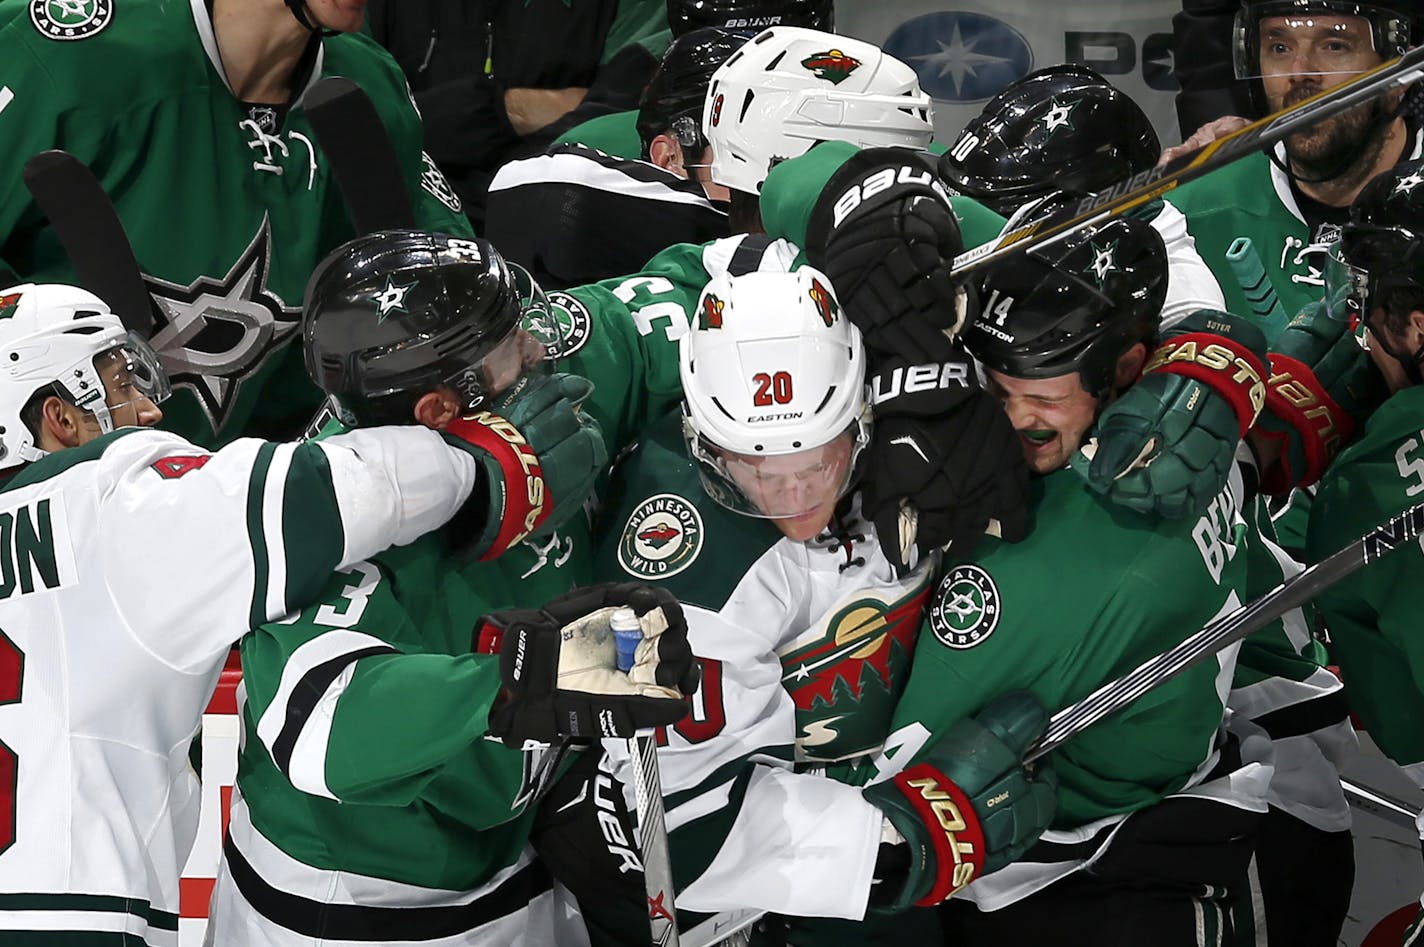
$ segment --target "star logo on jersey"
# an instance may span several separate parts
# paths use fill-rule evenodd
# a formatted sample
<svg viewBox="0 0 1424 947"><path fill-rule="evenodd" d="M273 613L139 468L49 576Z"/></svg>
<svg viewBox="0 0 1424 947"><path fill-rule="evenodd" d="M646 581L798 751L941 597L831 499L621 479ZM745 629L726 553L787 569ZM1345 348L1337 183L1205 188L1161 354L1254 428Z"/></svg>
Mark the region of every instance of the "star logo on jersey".
<svg viewBox="0 0 1424 947"><path fill-rule="evenodd" d="M827 327L831 327L840 311L837 301L828 289L817 279L813 277L812 286L808 293L816 307L823 322Z"/></svg>
<svg viewBox="0 0 1424 947"><path fill-rule="evenodd" d="M723 328L723 315L726 303L714 295L709 293L703 297L701 309L699 315L699 330L719 329Z"/></svg>
<svg viewBox="0 0 1424 947"><path fill-rule="evenodd" d="M645 500L634 509L627 521L618 546L618 561L625 572L642 579L664 579L687 569L697 557L703 545L704 529L701 514L693 504L684 498L673 494L658 494Z"/></svg>
<svg viewBox="0 0 1424 947"><path fill-rule="evenodd" d="M155 328L150 342L175 388L189 389L197 398L215 434L224 425L244 383L258 372L300 326L300 309L288 306L266 286L271 250L270 222L265 217L252 241L221 279L202 276L185 286L145 275L144 279L157 307Z"/></svg>
<svg viewBox="0 0 1424 947"><path fill-rule="evenodd" d="M60 41L82 40L97 34L109 26L113 17L113 0L31 0L29 10L31 22L38 31L49 39Z"/></svg>
<svg viewBox="0 0 1424 947"><path fill-rule="evenodd" d="M525 320L524 327L545 347L547 359L555 359L569 356L580 350L593 334L593 321L590 311L577 297L562 291L548 293L549 309Z"/></svg>
<svg viewBox="0 0 1424 947"><path fill-rule="evenodd" d="M1067 128L1072 129L1071 115L1075 107L1080 104L1081 99L1066 103L1059 103L1056 98L1052 98L1048 109L1040 119L1043 124L1046 137L1050 136L1060 128Z"/></svg>
<svg viewBox="0 0 1424 947"><path fill-rule="evenodd" d="M804 758L827 762L867 753L880 745L888 731L896 697L903 685L930 590L931 571L923 570L920 579L898 593L890 589L887 596L861 594L831 611L796 644L779 652L783 670L783 685L791 696L796 709L798 753Z"/></svg>
<svg viewBox="0 0 1424 947"><path fill-rule="evenodd" d="M396 311L408 312L405 302L408 292L418 284L415 282L398 285L394 284L392 278L388 277L382 290L372 295L372 300L377 304L378 318L378 323L384 322L389 314Z"/></svg>
<svg viewBox="0 0 1424 947"><path fill-rule="evenodd" d="M1417 171L1399 179L1391 192L1391 197L1398 195L1408 195L1419 185L1424 182L1424 176Z"/></svg>
<svg viewBox="0 0 1424 947"><path fill-rule="evenodd" d="M802 66L815 74L817 78L827 80L834 84L839 84L847 78L863 64L860 60L846 54L838 49L831 49L825 52L813 54L800 61Z"/></svg>
<svg viewBox="0 0 1424 947"><path fill-rule="evenodd" d="M1000 595L992 578L983 568L973 564L963 564L953 568L941 582L929 614L929 625L937 640L948 647L958 650L969 649L981 643L991 635L997 626L1000 618Z"/></svg>
<svg viewBox="0 0 1424 947"><path fill-rule="evenodd" d="M1109 274L1118 270L1115 260L1117 241L1113 242L1102 248L1096 244L1090 244L1091 249L1094 254L1093 260L1089 265L1088 270L1094 274L1100 288L1104 285L1106 279Z"/></svg>
<svg viewBox="0 0 1424 947"><path fill-rule="evenodd" d="M421 155L423 166L420 180L422 188L433 196L454 213L462 213L462 202L434 161L428 154L422 151Z"/></svg>

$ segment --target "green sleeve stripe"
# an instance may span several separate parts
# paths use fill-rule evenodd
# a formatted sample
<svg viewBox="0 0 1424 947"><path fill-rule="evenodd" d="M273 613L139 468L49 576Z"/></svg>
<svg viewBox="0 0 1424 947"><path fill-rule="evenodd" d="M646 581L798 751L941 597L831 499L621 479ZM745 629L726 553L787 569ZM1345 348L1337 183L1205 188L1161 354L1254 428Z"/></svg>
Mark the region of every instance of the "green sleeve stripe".
<svg viewBox="0 0 1424 947"><path fill-rule="evenodd" d="M179 927L177 914L154 909L148 901L117 896L80 895L64 894L10 894L0 896L0 912L78 912L133 915L144 920L151 927L176 933Z"/></svg>
<svg viewBox="0 0 1424 947"><path fill-rule="evenodd" d="M744 772L749 772L753 766L762 762L774 764L778 762L791 763L794 758L792 744L769 747L762 747L753 752L741 755L719 766L704 778L694 787L665 795L665 808L668 812L735 779Z"/></svg>
<svg viewBox="0 0 1424 947"><path fill-rule="evenodd" d="M278 445L268 443L261 447L254 462L248 488L247 526L250 545L253 557L253 594L248 627L255 627L266 621L266 606L269 577L269 563L263 513L263 503L266 490L267 475Z"/></svg>
<svg viewBox="0 0 1424 947"><path fill-rule="evenodd" d="M724 772L733 767L727 802L716 811L692 820L669 833L669 850L673 865L674 881L678 889L684 889L703 874L717 858L739 815L754 771L755 757L762 754L749 755L719 768L714 775Z"/></svg>
<svg viewBox="0 0 1424 947"><path fill-rule="evenodd" d="M344 527L332 482L328 457L325 451L315 445L301 445L296 448L286 480L281 526L285 556L285 601L288 606L311 601L318 596L340 562L344 551Z"/></svg>

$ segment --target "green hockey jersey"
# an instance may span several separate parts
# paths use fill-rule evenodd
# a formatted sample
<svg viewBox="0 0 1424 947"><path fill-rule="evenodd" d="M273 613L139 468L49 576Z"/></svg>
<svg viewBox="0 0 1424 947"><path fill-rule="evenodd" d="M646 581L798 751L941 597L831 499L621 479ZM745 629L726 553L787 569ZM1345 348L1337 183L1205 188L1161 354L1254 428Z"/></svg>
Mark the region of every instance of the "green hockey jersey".
<svg viewBox="0 0 1424 947"><path fill-rule="evenodd" d="M116 205L155 304L153 344L176 389L164 406L165 426L200 444L217 445L245 433L283 439L300 432L321 398L305 374L296 340L303 289L312 270L327 252L354 235L347 211L297 97L291 112L239 103L228 86L205 0L93 0L87 3L0 3L0 44L6 50L0 128L7 140L0 217L4 262L24 280L73 282L74 270L22 183L21 167L33 153L53 148L68 150L91 168ZM300 90L324 76L349 76L372 97L395 143L420 227L469 235L471 231L441 173L421 150L422 130L398 67L372 40L359 34L322 38L298 80Z"/></svg>
<svg viewBox="0 0 1424 947"><path fill-rule="evenodd" d="M1332 636L1332 653L1341 669L1353 708L1379 747L1424 786L1424 732L1417 723L1424 712L1424 639L1419 635L1418 620L1424 601L1424 544L1410 540L1405 546L1327 589L1316 598ZM1306 551L1311 562L1319 561L1399 512L1422 501L1424 483L1424 387L1415 386L1394 394L1373 414L1357 441L1342 451L1322 478L1310 516Z"/></svg>

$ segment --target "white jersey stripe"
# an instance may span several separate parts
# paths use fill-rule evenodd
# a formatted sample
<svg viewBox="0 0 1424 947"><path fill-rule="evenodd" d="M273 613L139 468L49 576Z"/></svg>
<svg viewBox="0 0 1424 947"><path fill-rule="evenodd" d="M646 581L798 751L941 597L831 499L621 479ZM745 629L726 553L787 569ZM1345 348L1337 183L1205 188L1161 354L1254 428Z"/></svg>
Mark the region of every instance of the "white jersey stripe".
<svg viewBox="0 0 1424 947"><path fill-rule="evenodd" d="M297 444L280 445L273 454L263 487L263 529L268 561L266 598L266 613L273 616L285 614L288 610L286 599L287 573L286 551L282 525L284 495L294 452Z"/></svg>
<svg viewBox="0 0 1424 947"><path fill-rule="evenodd" d="M334 630L304 644L295 650L285 666L277 691L257 725L257 734L271 754L278 738L287 722L288 708L295 688L310 671L339 657L375 647L389 650L389 645L372 636L349 630Z"/></svg>

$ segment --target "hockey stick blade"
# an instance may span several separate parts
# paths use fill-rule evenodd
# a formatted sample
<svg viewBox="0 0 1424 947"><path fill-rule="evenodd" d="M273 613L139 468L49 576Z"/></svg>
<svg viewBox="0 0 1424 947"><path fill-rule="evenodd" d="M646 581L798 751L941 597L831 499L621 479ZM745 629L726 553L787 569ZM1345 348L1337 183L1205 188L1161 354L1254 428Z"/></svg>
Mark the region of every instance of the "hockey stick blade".
<svg viewBox="0 0 1424 947"><path fill-rule="evenodd" d="M1086 226L1119 216L1173 189L1247 155L1268 148L1292 134L1400 86L1414 82L1424 76L1424 46L1419 46L1358 76L1250 124L1162 167L1143 171L1098 194L1083 198L1070 217L1051 217L1029 223L956 257L951 270L956 276L1013 253L1054 242Z"/></svg>
<svg viewBox="0 0 1424 947"><path fill-rule="evenodd" d="M334 76L319 80L304 96L303 107L344 199L357 232L363 234L380 230L415 228L416 222L403 171L385 125L370 98L359 85L347 78Z"/></svg>
<svg viewBox="0 0 1424 947"><path fill-rule="evenodd" d="M45 214L71 261L80 285L105 301L127 329L147 339L153 328L153 303L123 226L109 197L91 170L74 156L62 150L48 150L32 156L24 166L22 179L41 211Z"/></svg>
<svg viewBox="0 0 1424 947"><path fill-rule="evenodd" d="M1148 692L1311 599L1363 567L1424 534L1424 503L1401 512L1350 544L1304 570L1254 600L1212 622L1171 649L1153 657L1125 675L1103 685L1087 697L1053 715L1040 741L1024 757L1026 763L1038 759L1087 727L1120 710Z"/></svg>

